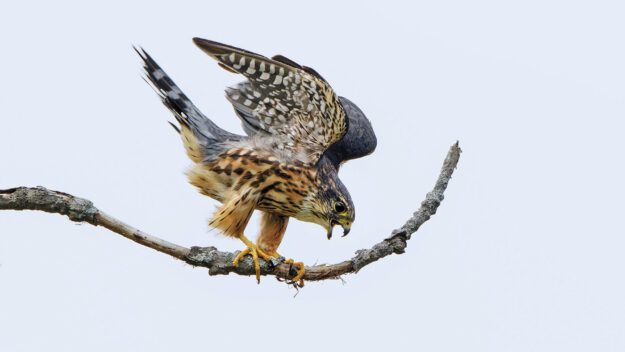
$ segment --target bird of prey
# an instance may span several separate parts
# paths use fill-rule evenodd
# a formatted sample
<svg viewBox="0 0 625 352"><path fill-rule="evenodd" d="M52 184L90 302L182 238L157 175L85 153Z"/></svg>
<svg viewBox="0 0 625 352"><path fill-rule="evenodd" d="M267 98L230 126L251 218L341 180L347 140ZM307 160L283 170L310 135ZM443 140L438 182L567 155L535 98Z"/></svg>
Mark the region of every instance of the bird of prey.
<svg viewBox="0 0 625 352"><path fill-rule="evenodd" d="M254 263L257 281L260 282L260 258L273 263L280 259L297 270L291 282L303 284L304 264L282 257L277 250L283 238L290 217L322 225L330 240L334 225L340 225L347 236L355 217L355 209L349 193L338 177L338 169L343 162L370 154L374 151L377 141L370 122L356 105L347 99L336 95L326 80L314 70L280 55L269 58L246 50L204 39L194 38L194 43L226 70L243 75L247 80L226 90L226 97L233 106L247 136L242 136L225 131L210 120L196 107L143 49L137 51L143 60L146 77L166 106L172 113L180 126L172 125L181 136L187 154L194 164L187 173L190 183L198 188L200 192L222 203L208 224L227 236L239 238L247 247L234 258L233 265L237 266L244 256L251 255ZM255 244L243 234L254 210L261 211L261 229Z"/></svg>

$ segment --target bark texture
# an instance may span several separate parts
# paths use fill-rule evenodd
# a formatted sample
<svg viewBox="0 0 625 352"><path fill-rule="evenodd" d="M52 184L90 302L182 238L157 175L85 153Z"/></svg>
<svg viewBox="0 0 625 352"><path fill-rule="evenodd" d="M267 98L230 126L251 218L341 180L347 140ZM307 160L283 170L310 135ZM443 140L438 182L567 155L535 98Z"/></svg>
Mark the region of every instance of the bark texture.
<svg viewBox="0 0 625 352"><path fill-rule="evenodd" d="M49 190L43 187L18 187L0 191L0 210L35 210L64 215L74 222L86 222L96 226L102 226L133 241L184 261L191 265L208 268L209 275L227 275L231 273L251 276L256 274L251 258L247 256L236 268L231 264L238 252L223 252L214 247L195 247L187 248L145 233L97 209L91 201L58 191ZM307 267L303 279L307 281L315 281L338 278L342 275L356 273L365 266L394 253L403 254L412 234L435 213L443 200L445 191L459 160L461 150L457 142L449 150L434 188L429 192L419 208L405 224L392 232L390 236L371 248L358 250L352 258L336 264ZM261 275L273 275L281 279L288 280L294 273L289 265L278 262L269 264L261 259Z"/></svg>

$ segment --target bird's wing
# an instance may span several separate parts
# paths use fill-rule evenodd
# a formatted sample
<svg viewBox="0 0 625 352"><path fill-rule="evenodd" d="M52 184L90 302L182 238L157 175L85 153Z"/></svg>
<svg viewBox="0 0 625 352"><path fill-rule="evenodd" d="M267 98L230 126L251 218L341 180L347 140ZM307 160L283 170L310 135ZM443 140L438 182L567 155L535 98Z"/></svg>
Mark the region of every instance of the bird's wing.
<svg viewBox="0 0 625 352"><path fill-rule="evenodd" d="M348 99L344 97L339 97L345 112L348 119L348 130L345 136L339 141L335 143L324 153L324 157L328 157L337 170L341 164L347 161L365 156L373 153L377 145L377 138L370 122L359 107Z"/></svg>
<svg viewBox="0 0 625 352"><path fill-rule="evenodd" d="M333 144L324 152L323 157L328 157L336 169L346 161L363 157L368 155L374 152L377 146L377 139L371 123L362 110L354 103L345 97L339 96L339 99L342 105L348 120L348 128L347 132L342 139ZM241 120L243 129L248 136L251 136L267 134L267 132L260 128L258 121L244 111L239 110L234 106L236 113ZM250 83L244 81L241 85Z"/></svg>
<svg viewBox="0 0 625 352"><path fill-rule="evenodd" d="M251 129L261 130L276 138L272 146L298 160L309 163L316 163L322 154L334 143L343 138L348 128L348 121L338 97L326 81L313 70L299 65L281 56L275 56L271 59L245 50L195 37L193 42L226 69L244 75L248 81L226 90L227 99L233 104L239 115Z"/></svg>

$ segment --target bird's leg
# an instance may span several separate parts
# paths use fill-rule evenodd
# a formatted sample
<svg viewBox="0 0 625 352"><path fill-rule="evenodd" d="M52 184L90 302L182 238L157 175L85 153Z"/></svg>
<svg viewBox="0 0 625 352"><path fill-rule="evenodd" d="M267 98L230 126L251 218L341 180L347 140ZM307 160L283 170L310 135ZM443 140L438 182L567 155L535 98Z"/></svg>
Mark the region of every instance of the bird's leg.
<svg viewBox="0 0 625 352"><path fill-rule="evenodd" d="M298 283L300 287L303 287L304 285L303 275L305 274L305 266L303 262L296 262L292 259L287 259L283 262L286 264L290 264L291 266L296 268L296 272L295 276L291 279L293 283Z"/></svg>
<svg viewBox="0 0 625 352"><path fill-rule="evenodd" d="M299 286L302 287L304 286L304 280L302 279L305 273L305 264L302 262L297 262L292 259L284 259L286 258L278 253L278 252L274 251L265 253L271 257L278 258L284 258L283 264L289 264L296 269L296 273L294 277L290 280L294 283L298 283ZM290 275L290 270L289 273Z"/></svg>
<svg viewBox="0 0 625 352"><path fill-rule="evenodd" d="M261 218L261 230L257 240L257 245L270 256L276 258L285 258L277 252L277 250L282 240L287 227L289 218L285 216L267 212L263 212ZM287 259L282 262L296 268L297 272L292 280L294 282L299 282L300 286L303 286L303 282L302 278L305 271L303 262L296 262L292 259Z"/></svg>
<svg viewBox="0 0 625 352"><path fill-rule="evenodd" d="M293 277L292 281L296 282L301 281L301 285L303 286L303 282L302 278L305 273L305 266L303 262L296 262L292 259L286 259L284 263L287 264L291 264L292 266L297 268L296 270L297 274Z"/></svg>
<svg viewBox="0 0 625 352"><path fill-rule="evenodd" d="M242 259L249 254L251 255L254 265L257 282L260 282L260 265L259 258L269 261L271 258L261 249L247 238L243 234L255 206L257 199L251 189L242 189L240 192L231 196L214 215L209 224L211 226L220 230L226 235L239 238L247 247L237 255L233 261L233 266L237 267Z"/></svg>
<svg viewBox="0 0 625 352"><path fill-rule="evenodd" d="M304 286L303 276L305 273L305 264L302 262L297 262L292 259L287 259L276 251L268 251L264 252L270 259L269 260L262 258L270 262L272 258L280 258L284 264L289 264L296 269L296 273L294 277L290 280L294 283L298 283L299 286L302 287ZM257 250L263 252L260 248ZM242 252L239 256L243 253Z"/></svg>
<svg viewBox="0 0 625 352"><path fill-rule="evenodd" d="M255 244L248 239L243 235L239 237L246 246L246 248L237 255L233 261L233 266L237 267L239 263L246 255L251 254L254 265L257 282L260 283L260 266L259 257L268 262L272 261L271 260L271 256L261 249Z"/></svg>

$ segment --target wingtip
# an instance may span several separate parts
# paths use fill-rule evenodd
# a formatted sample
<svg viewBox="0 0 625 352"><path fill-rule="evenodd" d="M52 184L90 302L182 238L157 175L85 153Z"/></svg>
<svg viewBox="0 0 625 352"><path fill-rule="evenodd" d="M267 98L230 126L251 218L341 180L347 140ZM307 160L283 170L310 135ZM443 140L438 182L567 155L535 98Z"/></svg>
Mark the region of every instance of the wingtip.
<svg viewBox="0 0 625 352"><path fill-rule="evenodd" d="M193 37L192 40L194 43L195 44L199 46L205 39L197 37Z"/></svg>
<svg viewBox="0 0 625 352"><path fill-rule="evenodd" d="M213 42L202 38L196 37L192 38L194 44L200 49L211 57L216 58L215 54L216 55L220 53L219 47L218 43Z"/></svg>
<svg viewBox="0 0 625 352"><path fill-rule="evenodd" d="M221 44L216 42L201 38L195 36L192 40L194 44L200 48L201 49L207 52L215 52L218 48L224 46Z"/></svg>
<svg viewBox="0 0 625 352"><path fill-rule="evenodd" d="M258 54L251 51L218 42L198 37L192 38L194 44L210 56L216 58L216 56L230 53L235 52L242 54L254 56L260 58L267 59L262 55Z"/></svg>

